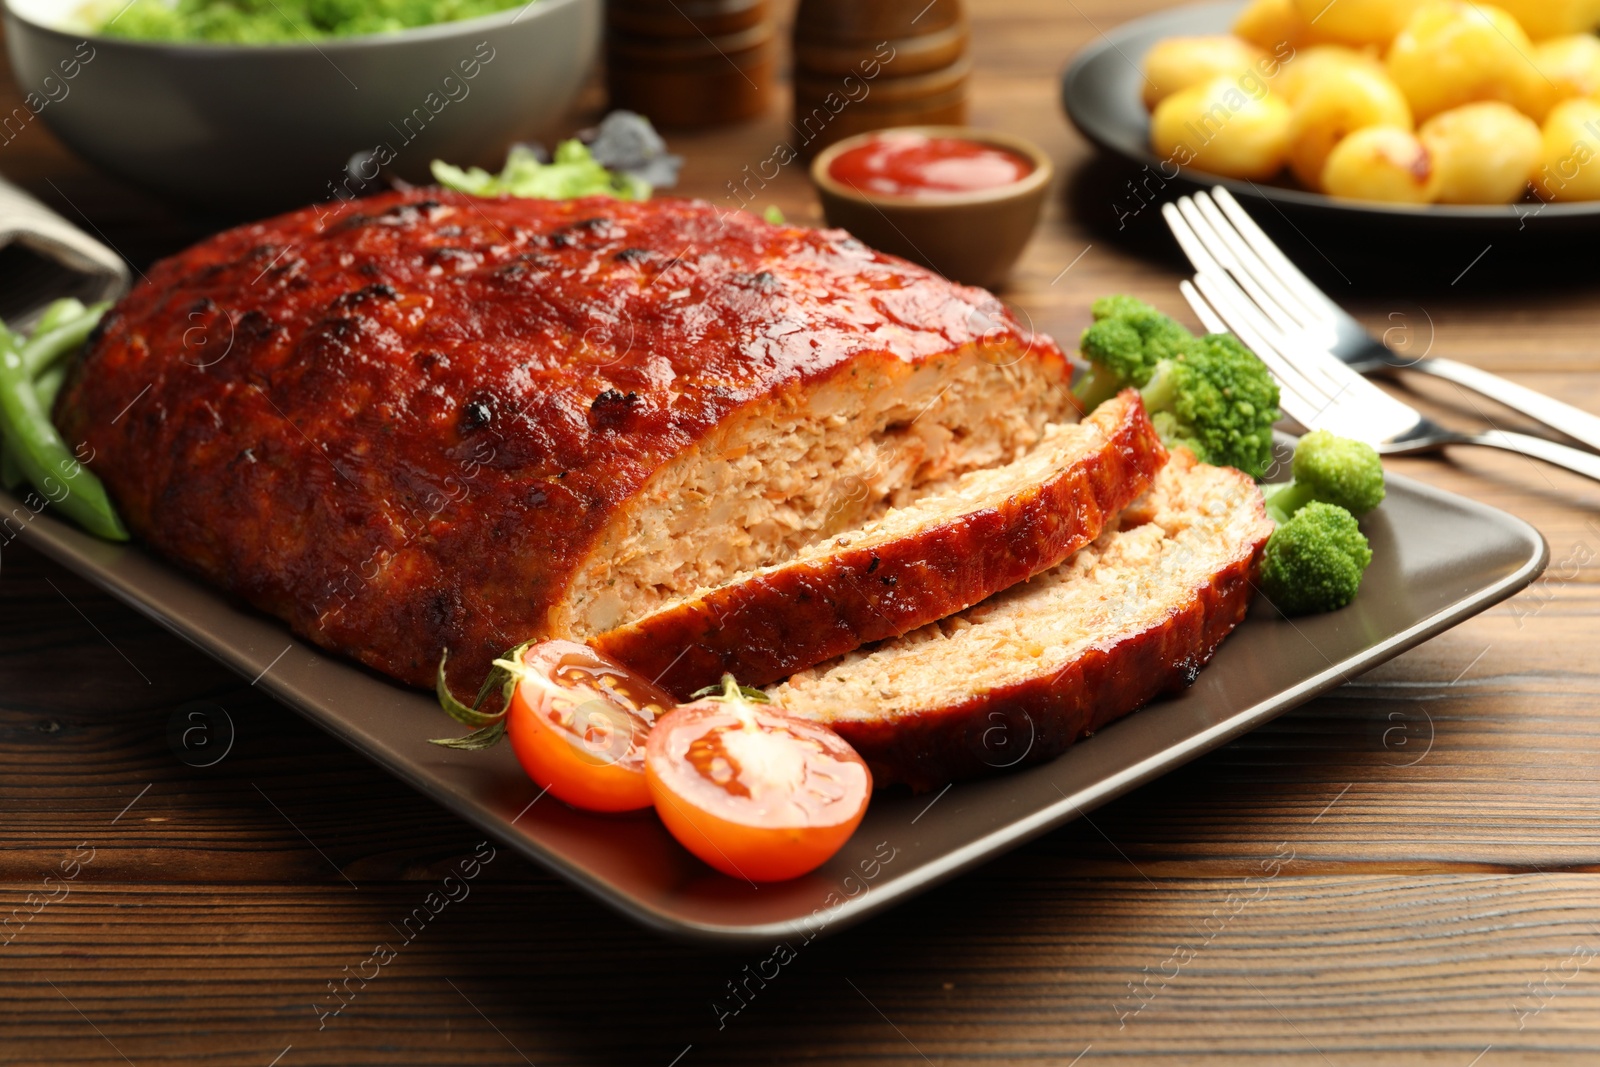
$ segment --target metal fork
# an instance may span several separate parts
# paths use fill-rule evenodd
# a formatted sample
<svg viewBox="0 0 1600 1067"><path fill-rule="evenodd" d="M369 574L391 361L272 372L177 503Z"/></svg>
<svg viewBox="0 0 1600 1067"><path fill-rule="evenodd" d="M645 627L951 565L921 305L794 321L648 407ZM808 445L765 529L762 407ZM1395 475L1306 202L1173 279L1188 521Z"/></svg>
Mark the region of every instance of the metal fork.
<svg viewBox="0 0 1600 1067"><path fill-rule="evenodd" d="M1280 381L1282 411L1308 429L1321 429L1368 442L1385 454L1432 452L1451 445L1482 445L1535 457L1600 481L1600 455L1534 436L1495 429L1473 434L1449 430L1377 387L1337 354L1333 348L1352 335L1339 321L1349 317L1308 281L1261 232L1226 191L1218 189L1209 196L1204 192L1164 205L1162 215L1197 271L1194 281L1182 283L1180 289L1208 330L1233 332L1268 364ZM1555 405L1549 398L1506 382L1489 393L1506 402L1514 389ZM1570 413L1595 422L1594 439L1600 443L1600 420L1569 407ZM1350 325L1373 345L1383 347L1350 318Z"/></svg>
<svg viewBox="0 0 1600 1067"><path fill-rule="evenodd" d="M1238 267L1262 277L1288 303L1281 306L1294 316L1309 338L1326 345L1334 355L1361 372L1410 370L1447 380L1499 401L1600 452L1600 417L1470 365L1440 357L1412 360L1388 348L1312 283L1266 235L1226 188L1218 187L1194 198L1194 208L1212 224L1225 245L1217 261ZM1237 264L1228 264L1228 254L1237 248Z"/></svg>

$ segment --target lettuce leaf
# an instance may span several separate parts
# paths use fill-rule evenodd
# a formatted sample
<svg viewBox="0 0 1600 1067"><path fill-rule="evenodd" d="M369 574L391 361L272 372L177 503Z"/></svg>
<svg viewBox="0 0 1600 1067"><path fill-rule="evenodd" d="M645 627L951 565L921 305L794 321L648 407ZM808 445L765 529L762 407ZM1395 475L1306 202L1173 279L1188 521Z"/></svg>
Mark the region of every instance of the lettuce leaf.
<svg viewBox="0 0 1600 1067"><path fill-rule="evenodd" d="M595 159L586 145L574 139L561 142L550 162L542 162L533 149L521 145L513 146L500 173L492 174L478 167L462 168L437 160L431 162L431 174L441 186L474 195L485 197L503 195L542 199L569 199L594 195L609 196L625 200L646 201L652 193L652 185L635 175L609 170Z"/></svg>

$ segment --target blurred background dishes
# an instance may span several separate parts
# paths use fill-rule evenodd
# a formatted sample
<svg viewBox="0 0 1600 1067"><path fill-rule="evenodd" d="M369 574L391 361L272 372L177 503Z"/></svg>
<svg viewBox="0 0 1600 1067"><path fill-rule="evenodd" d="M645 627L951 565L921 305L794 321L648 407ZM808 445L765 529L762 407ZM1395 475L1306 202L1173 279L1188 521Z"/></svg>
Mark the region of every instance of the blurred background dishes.
<svg viewBox="0 0 1600 1067"><path fill-rule="evenodd" d="M967 52L970 28L960 0L800 0L793 28L794 70L793 125L805 140L800 150L808 156L835 142L866 131L901 126L963 124L967 117L967 89L971 67Z"/></svg>
<svg viewBox="0 0 1600 1067"><path fill-rule="evenodd" d="M1416 264L1447 264L1449 272L1459 271L1493 243L1496 255L1532 259L1556 249L1586 245L1600 232L1600 202L1543 202L1529 198L1506 204L1408 204L1338 198L1296 185L1286 177L1268 181L1223 177L1160 155L1151 148L1151 116L1143 97L1149 87L1141 69L1153 46L1166 39L1228 33L1247 5L1243 0L1217 0L1163 10L1112 28L1080 51L1062 77L1062 104L1073 125L1112 158L1074 174L1071 195L1075 212L1108 236L1171 247L1156 204L1184 193L1221 184L1249 207L1267 208L1255 213L1278 241L1307 242L1318 251L1384 274L1407 272Z"/></svg>
<svg viewBox="0 0 1600 1067"><path fill-rule="evenodd" d="M1035 231L1054 174L1050 157L1030 141L1008 134L959 126L920 126L864 133L835 142L815 156L810 171L829 225L842 228L872 247L918 262L960 282L993 288L1004 281ZM987 188L913 196L865 191L841 179L833 170L840 157L881 137L905 134L954 139L997 148L1022 159L1027 165L1020 179Z"/></svg>
<svg viewBox="0 0 1600 1067"><path fill-rule="evenodd" d="M640 112L660 127L719 126L760 116L770 107L778 66L777 39L771 0L608 0L606 8L606 48L607 82L611 107Z"/></svg>
<svg viewBox="0 0 1600 1067"><path fill-rule="evenodd" d="M609 30L651 38L714 38L747 30L773 18L772 0L607 0L607 24Z"/></svg>
<svg viewBox="0 0 1600 1067"><path fill-rule="evenodd" d="M6 42L15 77L25 93L59 75L60 64L75 60L94 75L75 78L67 95L43 108L38 115L69 147L105 170L195 209L228 213L258 213L388 188L376 172L424 182L431 158L498 167L509 143L559 134L599 50L602 27L601 0L539 0L489 16L370 36L321 40L313 44L225 45L156 42L86 35L70 27L77 0L6 0Z"/></svg>

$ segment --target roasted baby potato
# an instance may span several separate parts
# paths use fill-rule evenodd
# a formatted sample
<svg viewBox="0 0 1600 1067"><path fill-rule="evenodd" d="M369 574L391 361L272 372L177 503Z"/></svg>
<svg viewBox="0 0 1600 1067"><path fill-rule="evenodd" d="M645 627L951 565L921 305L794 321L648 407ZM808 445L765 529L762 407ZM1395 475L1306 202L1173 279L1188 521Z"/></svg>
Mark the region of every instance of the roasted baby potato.
<svg viewBox="0 0 1600 1067"><path fill-rule="evenodd" d="M1310 46L1296 51L1290 58L1284 61L1272 84L1272 91L1293 105L1308 85L1313 84L1329 72L1343 66L1359 66L1387 77L1381 60L1374 53L1339 45L1324 44Z"/></svg>
<svg viewBox="0 0 1600 1067"><path fill-rule="evenodd" d="M1409 128L1384 125L1361 128L1339 142L1328 156L1320 184L1329 195L1341 198L1424 205L1433 199L1435 188L1434 170L1426 147Z"/></svg>
<svg viewBox="0 0 1600 1067"><path fill-rule="evenodd" d="M1504 204L1518 199L1527 190L1529 179L1540 162L1543 142L1539 126L1517 110L1501 102L1476 102L1440 113L1421 125L1417 135L1430 154L1436 177L1435 200L1450 204Z"/></svg>
<svg viewBox="0 0 1600 1067"><path fill-rule="evenodd" d="M1591 34L1584 33L1552 38L1536 45L1532 55L1538 76L1528 79L1528 90L1518 102L1520 109L1537 121L1542 121L1556 104L1566 99L1593 96L1600 92L1600 40Z"/></svg>
<svg viewBox="0 0 1600 1067"><path fill-rule="evenodd" d="M1236 19L1233 29L1235 35L1272 53L1282 55L1286 52L1326 41L1326 37L1296 11L1295 0L1253 0Z"/></svg>
<svg viewBox="0 0 1600 1067"><path fill-rule="evenodd" d="M1258 93L1247 91L1236 77L1222 76L1177 92L1160 103L1152 114L1151 131L1153 150L1181 166L1189 166L1225 176L1258 180L1270 178L1283 168L1287 152L1290 115L1288 105L1266 90L1264 81Z"/></svg>
<svg viewBox="0 0 1600 1067"><path fill-rule="evenodd" d="M1452 0L1432 0L1418 11L1396 37L1386 57L1387 71L1406 97L1418 122L1463 104L1492 99L1515 104L1531 95L1530 80L1539 77L1532 60L1533 44L1515 20L1501 8Z"/></svg>
<svg viewBox="0 0 1600 1067"><path fill-rule="evenodd" d="M1293 0L1297 14L1308 24L1327 37L1344 44L1387 46L1401 30L1413 14L1427 0Z"/></svg>
<svg viewBox="0 0 1600 1067"><path fill-rule="evenodd" d="M1600 200L1600 131L1600 100L1576 99L1562 102L1553 108L1543 127L1541 162L1532 178L1540 199L1558 201Z"/></svg>
<svg viewBox="0 0 1600 1067"><path fill-rule="evenodd" d="M1242 76L1252 72L1258 77L1266 77L1265 70L1276 72L1277 64L1263 50L1230 34L1212 36L1171 38L1158 42L1147 55L1144 62L1145 83L1144 102L1151 109L1173 93L1224 75Z"/></svg>
<svg viewBox="0 0 1600 1067"><path fill-rule="evenodd" d="M1600 24L1600 0L1499 0L1499 5L1516 19L1529 36L1537 40L1592 31Z"/></svg>
<svg viewBox="0 0 1600 1067"><path fill-rule="evenodd" d="M1412 113L1404 96L1383 71L1354 63L1333 65L1305 81L1291 110L1289 163L1296 176L1310 188L1319 189L1326 161L1334 146L1352 132L1370 126L1385 125L1411 130L1413 126Z"/></svg>
<svg viewBox="0 0 1600 1067"><path fill-rule="evenodd" d="M1600 200L1600 36L1600 0L1250 0L1234 24L1234 35L1175 38L1158 43L1145 59L1152 145L1174 162L1233 177L1272 178L1280 158L1304 187L1340 197L1407 203L1502 204L1515 202L1530 188L1544 200Z"/></svg>

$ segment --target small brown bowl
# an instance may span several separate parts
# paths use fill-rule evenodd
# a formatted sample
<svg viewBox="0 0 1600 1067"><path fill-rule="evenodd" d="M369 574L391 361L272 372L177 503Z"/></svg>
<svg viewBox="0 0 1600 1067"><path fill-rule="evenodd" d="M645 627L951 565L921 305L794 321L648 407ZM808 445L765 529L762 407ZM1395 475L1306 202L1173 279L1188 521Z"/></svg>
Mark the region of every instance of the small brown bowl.
<svg viewBox="0 0 1600 1067"><path fill-rule="evenodd" d="M1017 182L991 189L916 197L864 193L831 177L828 170L839 155L888 130L879 130L843 139L822 150L811 164L811 177L818 190L828 224L844 229L875 248L921 263L957 281L991 288L1003 281L1021 254L1036 227L1054 173L1050 158L1028 140L1008 134L959 126L908 126L893 128L893 132L912 132L934 137L956 137L1012 151L1031 161L1033 169Z"/></svg>

